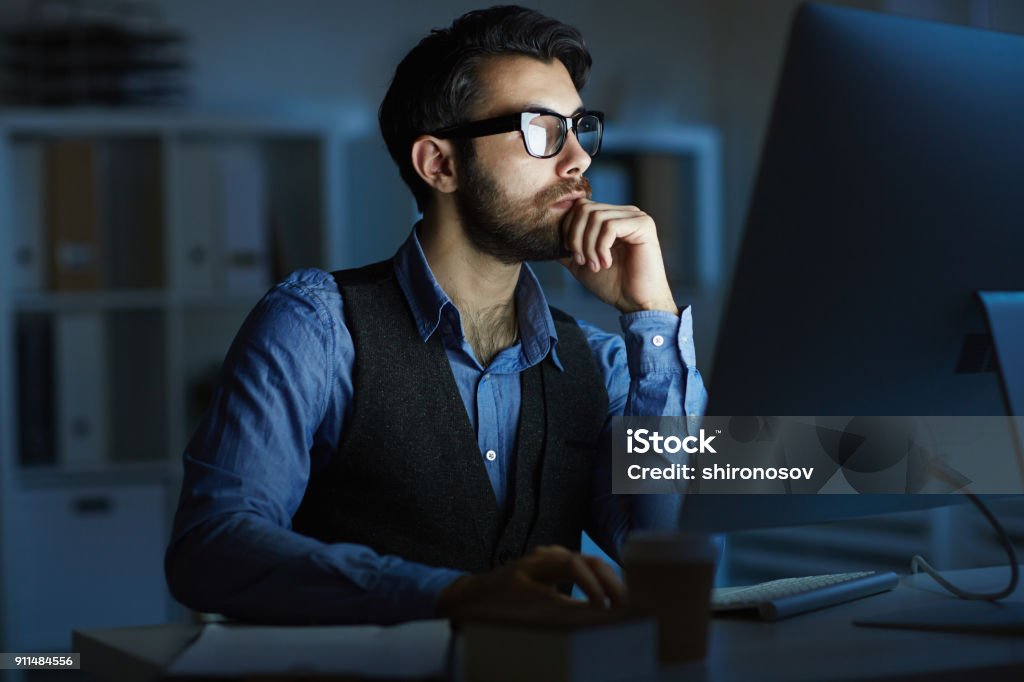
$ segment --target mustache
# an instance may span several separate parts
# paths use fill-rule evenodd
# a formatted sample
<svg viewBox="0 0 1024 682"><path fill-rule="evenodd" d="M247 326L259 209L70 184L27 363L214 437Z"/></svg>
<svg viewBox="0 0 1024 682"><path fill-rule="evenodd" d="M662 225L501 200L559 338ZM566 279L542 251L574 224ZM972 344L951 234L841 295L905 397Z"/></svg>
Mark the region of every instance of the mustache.
<svg viewBox="0 0 1024 682"><path fill-rule="evenodd" d="M537 205L541 207L545 207L567 195L581 192L585 193L586 198L590 198L593 193L589 181L583 176L570 180L566 180L543 190L537 194L535 200Z"/></svg>

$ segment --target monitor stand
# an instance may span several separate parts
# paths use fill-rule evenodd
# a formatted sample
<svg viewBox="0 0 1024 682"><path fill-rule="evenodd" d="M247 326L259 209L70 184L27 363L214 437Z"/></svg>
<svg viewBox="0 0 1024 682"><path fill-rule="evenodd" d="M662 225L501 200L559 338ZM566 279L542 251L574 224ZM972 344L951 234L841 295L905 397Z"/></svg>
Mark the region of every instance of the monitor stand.
<svg viewBox="0 0 1024 682"><path fill-rule="evenodd" d="M999 372L1009 415L1024 416L1024 292L995 292L979 291L978 296L985 310L999 365Z"/></svg>
<svg viewBox="0 0 1024 682"><path fill-rule="evenodd" d="M978 296L985 311L999 366L999 374L1007 412L1012 417L1024 417L1024 292L1016 291L978 291ZM1019 428L1019 420L1010 418L1010 427L1013 431L1018 467L1024 480L1024 435Z"/></svg>

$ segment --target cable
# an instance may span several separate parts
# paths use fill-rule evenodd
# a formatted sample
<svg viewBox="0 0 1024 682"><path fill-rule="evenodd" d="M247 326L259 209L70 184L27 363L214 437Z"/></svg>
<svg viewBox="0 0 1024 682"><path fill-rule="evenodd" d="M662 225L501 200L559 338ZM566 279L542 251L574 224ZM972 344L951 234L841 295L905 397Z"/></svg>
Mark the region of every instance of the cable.
<svg viewBox="0 0 1024 682"><path fill-rule="evenodd" d="M988 507L973 493L966 492L964 493L986 518L995 530L1001 543L1006 550L1009 558L1011 573L1009 584L1003 589L997 592L986 593L980 592L973 592L961 589L944 578L921 555L914 555L911 560L911 570L913 574L923 571L952 594L961 599L994 601L1002 599L1013 593L1017 586L1019 578L1019 568L1015 551L1008 534Z"/></svg>

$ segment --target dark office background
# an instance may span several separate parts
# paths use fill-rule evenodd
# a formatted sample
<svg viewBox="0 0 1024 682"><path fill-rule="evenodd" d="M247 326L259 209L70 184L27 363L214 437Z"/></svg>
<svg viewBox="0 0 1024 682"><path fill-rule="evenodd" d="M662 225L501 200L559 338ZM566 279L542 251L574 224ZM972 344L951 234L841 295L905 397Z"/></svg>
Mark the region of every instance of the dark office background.
<svg viewBox="0 0 1024 682"><path fill-rule="evenodd" d="M582 95L589 106L604 110L609 120L625 128L698 126L716 131L721 143L721 248L723 290L740 235L791 13L798 3L790 0L564 1L530 4L581 29L595 57L592 80ZM372 130L376 108L398 60L430 27L441 26L478 3L448 0L427 3L410 0L367 2L316 0L165 0L154 2L164 24L186 35L188 97L177 109L300 116L309 112L334 112ZM943 553L936 562L950 567L987 559L987 550L948 546L939 540L956 535L973 537L973 518L942 510L885 521L853 522L812 529L765 532L737 539L730 551L734 575L754 579L811 572L839 572L856 563L902 567L911 546ZM0 631L0 650L11 651L21 641L50 642L52 652L69 649L68 629L110 624L123 612L123 625L137 624L116 588L83 600L83 608L17 609L9 596L25 588L14 581L25 574L8 539L0 536L0 603L4 603ZM18 455L0 443L4 496L34 490L31 514L13 504L4 504L2 529L8 538L15 527L21 537L44 536L52 547L71 546L82 538L62 537L46 524L48 502L63 503L67 491L83 486L76 503L86 513L103 506L104 475L95 471L82 480L21 477ZM866 0L840 4L1024 34L1024 4L1015 0ZM410 204L386 205L379 197L405 197L397 175L388 171L382 144L370 140L361 147L379 187L357 199L349 216L370 216L383 209L396 218L395 230L358 235L360 258L388 256L410 227L400 216L411 216ZM38 580L60 582L82 595L94 588L82 578L82 572L103 571L103 561L128 561L167 542L163 537L139 537L141 530L120 526L116 551L105 557L51 554ZM188 616L170 603L157 563L147 560L156 573L139 578L137 585L169 620ZM30 3L25 0L3 0L0 4L0 29L23 23ZM703 325L698 336L698 364L707 366L714 339L714 325ZM172 475L155 514L165 526L177 492ZM694 309L695 318L717 319L717 309ZM155 489L143 485L133 493L143 498ZM24 518L40 519L35 527L21 527ZM110 420L122 419L115 404ZM0 370L7 383L11 365ZM9 103L0 114L18 111Z"/></svg>

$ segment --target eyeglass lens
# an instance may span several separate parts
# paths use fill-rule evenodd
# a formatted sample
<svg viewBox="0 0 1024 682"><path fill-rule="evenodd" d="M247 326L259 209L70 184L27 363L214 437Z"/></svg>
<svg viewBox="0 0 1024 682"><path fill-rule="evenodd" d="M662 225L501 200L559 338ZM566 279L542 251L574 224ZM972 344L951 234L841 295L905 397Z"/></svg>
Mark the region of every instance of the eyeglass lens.
<svg viewBox="0 0 1024 682"><path fill-rule="evenodd" d="M553 115L541 114L531 120L525 135L526 144L530 153L539 157L548 157L553 156L561 150L566 132L565 121L560 117ZM579 144L587 153L592 155L596 153L599 147L601 135L601 126L598 117L590 114L579 117L576 127Z"/></svg>

